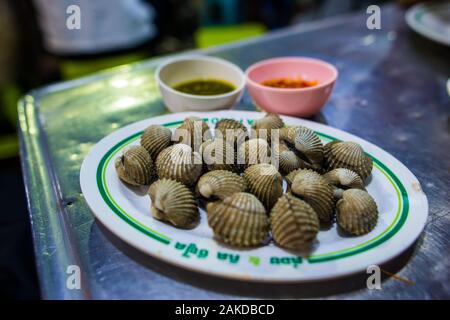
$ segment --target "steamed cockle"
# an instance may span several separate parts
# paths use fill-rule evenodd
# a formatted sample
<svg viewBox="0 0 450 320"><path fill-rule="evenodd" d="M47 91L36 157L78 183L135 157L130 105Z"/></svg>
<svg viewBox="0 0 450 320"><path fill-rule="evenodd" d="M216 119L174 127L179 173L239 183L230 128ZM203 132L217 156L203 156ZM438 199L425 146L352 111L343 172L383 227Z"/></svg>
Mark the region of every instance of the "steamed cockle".
<svg viewBox="0 0 450 320"><path fill-rule="evenodd" d="M196 183L202 172L202 160L200 154L193 151L191 147L185 144L175 144L160 152L156 161L156 168L157 174L160 179L166 178L178 181L188 186L192 186Z"/></svg>
<svg viewBox="0 0 450 320"><path fill-rule="evenodd" d="M336 205L336 219L338 224L342 229L350 234L359 236L367 233L374 229L378 220L378 209L374 200L366 191L358 189L350 189L344 191L342 195L342 199L339 200Z"/></svg>
<svg viewBox="0 0 450 320"><path fill-rule="evenodd" d="M272 236L275 242L282 247L296 251L307 251L315 239L319 231L320 224L317 214L314 210L308 203L289 194L285 194L281 197L280 197L271 211L270 216Z"/></svg>
<svg viewBox="0 0 450 320"><path fill-rule="evenodd" d="M244 178L232 172L225 170L215 170L206 173L200 177L196 187L197 193L202 197L208 200L216 200L218 199L222 200L231 195L235 193L241 192L245 192L247 189L247 185Z"/></svg>
<svg viewBox="0 0 450 320"><path fill-rule="evenodd" d="M328 170L339 168L345 168L355 172L364 180L371 174L373 163L371 157L365 154L361 146L355 142L333 141L325 145L324 151L325 159L325 168Z"/></svg>
<svg viewBox="0 0 450 320"><path fill-rule="evenodd" d="M216 238L220 241L233 246L242 247L253 247L263 244L269 235L269 220L267 216L266 211L262 203L253 195L249 193L241 192L230 196L221 201L212 202L207 205L207 210L208 224L212 229Z"/></svg>
<svg viewBox="0 0 450 320"><path fill-rule="evenodd" d="M151 199L151 212L154 218L168 223L176 227L189 229L194 227L198 224L200 217L196 201L192 192L180 182L168 179L162 179L153 183L150 187L148 192Z"/></svg>
<svg viewBox="0 0 450 320"><path fill-rule="evenodd" d="M115 162L115 167L117 174L121 180L131 185L137 186L150 184L153 180L155 176L154 166L150 155L144 147L140 146L131 146L124 152L122 156L118 157Z"/></svg>

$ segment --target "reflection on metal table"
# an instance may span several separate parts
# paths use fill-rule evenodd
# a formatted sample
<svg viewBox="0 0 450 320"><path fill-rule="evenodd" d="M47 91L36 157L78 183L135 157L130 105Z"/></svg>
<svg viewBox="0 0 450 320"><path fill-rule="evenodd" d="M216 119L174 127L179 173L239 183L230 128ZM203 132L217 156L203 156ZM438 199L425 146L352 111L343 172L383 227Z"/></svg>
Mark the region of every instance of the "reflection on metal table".
<svg viewBox="0 0 450 320"><path fill-rule="evenodd" d="M339 69L340 75L334 92L327 106L313 119L357 135L385 149L405 164L418 178L429 200L430 216L424 231L415 246L382 268L410 281L405 282L388 277L383 281L381 290L366 289L366 273L332 281L292 285L268 285L226 280L198 274L171 266L138 252L113 236L94 219L81 193L79 182L79 172L82 161L92 146L110 132L132 122L168 112L162 103L153 76L160 59L153 59L69 82L52 85L32 92L19 103L21 154L34 240L36 259L43 298L68 299L94 298L99 299L221 299L255 297L319 297L371 299L430 298L450 298L450 188L450 100L445 86L450 73L449 49L423 39L408 29L401 10L391 5L383 7L381 12L382 30L366 29L366 13L361 13L299 25L258 38L198 52L228 59L244 69L255 61L276 56L296 55L316 57L331 62ZM69 289L66 284L70 265L79 265L82 276L81 290ZM246 94L237 109L251 110L255 108Z"/></svg>

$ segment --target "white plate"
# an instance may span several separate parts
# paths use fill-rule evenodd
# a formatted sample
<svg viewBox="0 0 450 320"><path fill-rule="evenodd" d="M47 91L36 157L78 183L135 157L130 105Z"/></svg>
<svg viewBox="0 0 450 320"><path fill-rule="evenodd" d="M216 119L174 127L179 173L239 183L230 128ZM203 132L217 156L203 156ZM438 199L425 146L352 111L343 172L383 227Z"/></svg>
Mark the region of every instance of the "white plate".
<svg viewBox="0 0 450 320"><path fill-rule="evenodd" d="M445 45L450 46L450 2L442 2L444 3L426 4L418 4L410 8L406 13L406 22L411 28L423 36Z"/></svg>
<svg viewBox="0 0 450 320"><path fill-rule="evenodd" d="M125 147L139 144L139 139L144 129L151 124L161 124L170 128L178 126L187 116L194 115L202 117L212 126L221 118L234 118L249 126L254 119L262 117L263 113L236 111L218 111L209 113L180 113L161 116L131 124L105 137L92 149L83 162L80 175L81 188L87 202L96 217L110 230L124 241L150 255L183 268L219 276L244 280L275 282L305 281L336 277L364 270L370 265L382 263L396 256L412 244L422 231L428 214L427 199L414 175L396 159L378 147L360 138L328 126L305 120L283 116L283 120L288 124L302 124L316 131L324 142L336 139L359 142L374 161L374 170L367 188L377 203L380 215L376 228L368 234L360 237L345 237L338 234L335 226L328 230L319 232L317 247L310 257L298 257L272 244L260 248L248 250L240 250L225 246L215 241L211 230L208 226L205 213L201 210L201 224L193 230L180 230L153 219L150 213L150 200L148 196L135 193L118 179L114 166L114 161Z"/></svg>

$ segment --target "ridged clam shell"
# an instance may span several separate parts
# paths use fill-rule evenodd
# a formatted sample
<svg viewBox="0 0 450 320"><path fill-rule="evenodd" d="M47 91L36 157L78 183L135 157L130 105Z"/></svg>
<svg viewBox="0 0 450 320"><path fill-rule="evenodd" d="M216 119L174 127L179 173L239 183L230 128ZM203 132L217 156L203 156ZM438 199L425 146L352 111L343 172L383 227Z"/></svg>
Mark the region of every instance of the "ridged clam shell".
<svg viewBox="0 0 450 320"><path fill-rule="evenodd" d="M270 210L280 197L282 196L283 192L282 184L283 180L281 175L273 165L263 163L265 164L258 164L248 167L244 172L244 179L246 180L249 192L253 194L263 203L267 210Z"/></svg>
<svg viewBox="0 0 450 320"><path fill-rule="evenodd" d="M337 223L343 230L353 235L362 235L368 233L376 226L378 218L378 211L376 203L370 195L365 191L357 189L350 189L343 192L343 198L337 202L336 207Z"/></svg>
<svg viewBox="0 0 450 320"><path fill-rule="evenodd" d="M309 204L289 194L284 194L276 203L272 209L270 215L271 227L273 239L278 245L291 250L300 251L309 248L310 244L315 240L320 226L317 214Z"/></svg>
<svg viewBox="0 0 450 320"><path fill-rule="evenodd" d="M229 143L222 139L206 140L201 146L200 151L201 152L203 161L209 171L216 170L226 170L234 172L241 172L242 165L237 165L237 154L235 150L233 145Z"/></svg>
<svg viewBox="0 0 450 320"><path fill-rule="evenodd" d="M172 137L172 133L170 129L159 125L150 125L144 132L141 138L140 142L143 147L147 150L151 157L154 162L158 155L162 150L166 148L172 144L171 137Z"/></svg>
<svg viewBox="0 0 450 320"><path fill-rule="evenodd" d="M238 164L243 164L246 169L248 166L260 163L270 163L270 147L267 141L262 139L251 139L239 145L238 152Z"/></svg>
<svg viewBox="0 0 450 320"><path fill-rule="evenodd" d="M220 199L222 200L231 195L240 192L244 192L248 189L244 178L236 174L229 171L223 170L214 170L207 173L201 176L197 184L196 190L198 194L207 199Z"/></svg>
<svg viewBox="0 0 450 320"><path fill-rule="evenodd" d="M284 143L281 143L274 147L273 146L271 151L275 154L275 158L278 159L279 167L280 172L285 175L297 169L303 168L307 168L309 166L302 159ZM277 149L278 146L278 150Z"/></svg>
<svg viewBox="0 0 450 320"><path fill-rule="evenodd" d="M268 113L262 118L254 120L254 122L252 126L253 129L279 129L283 128L285 124L278 114L272 113Z"/></svg>
<svg viewBox="0 0 450 320"><path fill-rule="evenodd" d="M322 166L324 155L323 145L320 139L316 133L310 129L302 127L297 131L294 142L295 148L297 150L309 160L309 161L314 167L319 168Z"/></svg>
<svg viewBox="0 0 450 320"><path fill-rule="evenodd" d="M281 140L285 141L289 146L293 146L299 152L301 156L311 164L316 170L320 168L323 162L324 156L324 148L322 143L318 135L312 130L306 127L299 125L294 126L286 127L280 130L280 136Z"/></svg>
<svg viewBox="0 0 450 320"><path fill-rule="evenodd" d="M327 144L324 149L325 161L325 165L328 170L339 168L346 168L356 172L364 181L371 173L373 164L371 157L365 154L361 146L355 142L350 142L334 141Z"/></svg>
<svg viewBox="0 0 450 320"><path fill-rule="evenodd" d="M167 222L179 228L192 228L198 224L200 217L197 205L192 192L185 186L179 182L167 179L163 179L155 182L149 187L149 195L151 199L151 210L152 214L156 219Z"/></svg>
<svg viewBox="0 0 450 320"><path fill-rule="evenodd" d="M201 144L205 141L212 138L211 132L208 125L201 118L195 117L187 117L184 121L174 132L172 138L176 143L181 143L189 145L193 150L198 151Z"/></svg>
<svg viewBox="0 0 450 320"><path fill-rule="evenodd" d="M221 131L222 134L225 134L225 130L229 129L233 129L233 130L237 129L241 129L243 131L247 132L247 128L243 124L238 121L234 119L229 119L225 118L218 121L215 126L215 129Z"/></svg>
<svg viewBox="0 0 450 320"><path fill-rule="evenodd" d="M300 130L305 129L309 129L305 127L300 125L292 125L290 126L284 127L281 129L280 130L280 138L290 145L294 145L295 143L295 139L296 133Z"/></svg>
<svg viewBox="0 0 450 320"><path fill-rule="evenodd" d="M200 147L198 151L202 159L203 165L202 163L203 168L202 172L207 172L208 170L207 166L204 161L203 156L205 149L211 144L212 144L214 140L213 139L209 139L205 141L200 145Z"/></svg>
<svg viewBox="0 0 450 320"><path fill-rule="evenodd" d="M154 167L153 162L149 154L145 148L141 146L132 146L124 152L122 156L116 159L115 164L115 168L118 175L120 179L129 184L137 186L142 185L147 185L151 183L155 176Z"/></svg>
<svg viewBox="0 0 450 320"><path fill-rule="evenodd" d="M334 193L336 198L341 198L343 190L348 189L358 189L365 190L363 181L359 175L353 171L348 169L342 168L338 168L330 171L324 174L323 177L332 185L336 187Z"/></svg>
<svg viewBox="0 0 450 320"><path fill-rule="evenodd" d="M291 192L291 188L292 182L293 181L295 176L301 169L297 169L292 171L291 172L284 176L284 178L287 184L287 193L289 193Z"/></svg>
<svg viewBox="0 0 450 320"><path fill-rule="evenodd" d="M202 172L202 160L200 154L196 152L193 152L190 146L183 144L175 144L161 151L156 160L156 170L159 178L162 179L164 178L178 181L188 186L194 185L197 181Z"/></svg>
<svg viewBox="0 0 450 320"><path fill-rule="evenodd" d="M235 146L239 145L248 139L248 132L247 128L243 124L236 120L232 119L221 119L216 123L215 128L215 134L216 138L221 138L226 140L230 143L235 144Z"/></svg>
<svg viewBox="0 0 450 320"><path fill-rule="evenodd" d="M284 177L287 184L287 192L291 192L290 191L291 186L296 174L304 170L305 169L312 169L308 167L308 164L304 163L306 164L306 168L302 168L296 169L292 171L286 175Z"/></svg>
<svg viewBox="0 0 450 320"><path fill-rule="evenodd" d="M291 185L291 192L305 201L316 211L321 222L327 223L331 221L333 216L333 206L334 202L333 193L333 187L318 173L308 169L303 169L296 174Z"/></svg>
<svg viewBox="0 0 450 320"><path fill-rule="evenodd" d="M215 141L213 139L209 139L205 141L200 145L199 151L200 155L203 155L204 150L211 144Z"/></svg>
<svg viewBox="0 0 450 320"><path fill-rule="evenodd" d="M254 120L252 127L252 138L261 138L266 140L270 142L272 137L272 129L280 129L284 127L284 123L280 116L276 114L272 113L268 113L262 118ZM276 140L279 140L279 135L280 134L276 135Z"/></svg>
<svg viewBox="0 0 450 320"><path fill-rule="evenodd" d="M241 192L242 193L236 193L226 198L222 201L212 202L207 205L208 224L212 228L217 239L228 244L239 247L252 247L262 244L267 238L269 234L269 220L263 205L253 194Z"/></svg>

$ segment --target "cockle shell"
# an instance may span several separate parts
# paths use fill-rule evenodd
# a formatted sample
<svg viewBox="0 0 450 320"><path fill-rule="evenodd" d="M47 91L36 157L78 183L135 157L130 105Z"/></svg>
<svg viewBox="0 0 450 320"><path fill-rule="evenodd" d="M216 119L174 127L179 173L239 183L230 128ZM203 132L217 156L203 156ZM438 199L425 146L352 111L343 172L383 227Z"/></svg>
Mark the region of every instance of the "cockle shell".
<svg viewBox="0 0 450 320"><path fill-rule="evenodd" d="M254 120L254 122L252 126L253 129L280 129L284 127L285 125L283 121L279 115L274 113L266 113L265 116L259 119Z"/></svg>
<svg viewBox="0 0 450 320"><path fill-rule="evenodd" d="M215 170L206 173L199 178L196 189L198 194L207 199L218 199L222 200L231 195L240 192L244 192L248 189L244 178L232 172L224 170Z"/></svg>
<svg viewBox="0 0 450 320"><path fill-rule="evenodd" d="M295 137L294 142L295 149L309 161L315 168L319 168L322 166L324 155L323 145L320 139L316 133L313 130L303 127L297 130Z"/></svg>
<svg viewBox="0 0 450 320"><path fill-rule="evenodd" d="M325 159L325 167L329 170L337 168L346 168L356 172L364 181L371 173L373 164L371 157L365 154L361 146L355 142L350 142L334 141L325 145L324 151Z"/></svg>
<svg viewBox="0 0 450 320"><path fill-rule="evenodd" d="M224 135L226 134L226 129L230 129L234 130L239 129L243 131L247 132L247 128L240 122L234 119L229 119L225 118L218 121L215 126L216 134L218 130L219 131Z"/></svg>
<svg viewBox="0 0 450 320"><path fill-rule="evenodd" d="M343 192L343 197L336 203L336 216L338 225L345 231L353 235L362 235L368 233L376 226L378 218L378 211L377 206L374 200L366 191L358 189L348 189Z"/></svg>
<svg viewBox="0 0 450 320"><path fill-rule="evenodd" d="M303 169L296 174L291 185L291 192L305 201L316 211L321 222L328 223L332 220L333 214L333 207L334 203L333 196L333 187L318 173L308 169Z"/></svg>
<svg viewBox="0 0 450 320"><path fill-rule="evenodd" d="M236 120L232 119L221 119L216 123L215 128L215 137L224 139L236 147L248 139L248 133L247 128L243 124Z"/></svg>
<svg viewBox="0 0 450 320"><path fill-rule="evenodd" d="M174 132L172 138L176 143L181 143L189 145L194 151L198 151L201 144L205 141L212 138L211 132L208 125L201 118L195 117L187 117L184 121Z"/></svg>
<svg viewBox="0 0 450 320"><path fill-rule="evenodd" d="M341 198L343 190L352 188L357 189L365 190L363 182L360 176L355 172L348 169L342 168L338 168L330 171L323 175L323 176L329 183L335 187L334 194L336 198Z"/></svg>
<svg viewBox="0 0 450 320"><path fill-rule="evenodd" d="M254 120L252 127L253 133L252 131L252 136L256 138L261 138L265 139L270 142L272 135L272 129L280 129L284 127L284 123L280 116L276 114L272 113L268 113L262 118ZM279 134L275 137L279 140Z"/></svg>
<svg viewBox="0 0 450 320"><path fill-rule="evenodd" d="M351 170L343 168L338 168L330 171L324 174L323 176L330 184L341 187L361 189L364 190L364 186L363 182L361 178L358 174Z"/></svg>
<svg viewBox="0 0 450 320"><path fill-rule="evenodd" d="M204 150L211 144L215 141L213 139L209 139L205 141L200 145L199 151L200 155L203 155Z"/></svg>
<svg viewBox="0 0 450 320"><path fill-rule="evenodd" d="M273 165L264 163L250 166L244 172L244 179L246 180L249 192L253 194L263 203L267 210L270 210L280 197L282 196L283 192L282 184L283 180L281 175Z"/></svg>
<svg viewBox="0 0 450 320"><path fill-rule="evenodd" d="M216 170L226 170L234 172L241 172L242 165L237 165L237 153L234 148L232 144L228 143L222 139L206 140L201 146L200 150L202 157L204 163L209 171Z"/></svg>
<svg viewBox="0 0 450 320"><path fill-rule="evenodd" d="M294 147L298 151L299 155L311 164L313 168L317 170L321 168L323 162L324 156L324 150L323 145L320 139L316 133L312 130L303 126L293 126L283 129L281 132L281 138L289 145Z"/></svg>
<svg viewBox="0 0 450 320"><path fill-rule="evenodd" d="M280 138L290 145L294 145L295 143L295 138L298 131L303 130L311 130L301 125L291 125L289 126L283 127L280 131Z"/></svg>
<svg viewBox="0 0 450 320"><path fill-rule="evenodd" d="M239 145L238 152L238 164L243 164L246 169L248 166L260 163L269 163L271 154L270 151L270 147L267 141L262 139L251 139Z"/></svg>
<svg viewBox="0 0 450 320"><path fill-rule="evenodd" d="M280 138L287 143L292 144L294 143L294 140L293 140L296 130L301 126L297 125L289 125L291 126L286 126L280 129Z"/></svg>
<svg viewBox="0 0 450 320"><path fill-rule="evenodd" d="M161 151L156 160L156 170L159 178L162 179L164 178L178 181L188 186L194 185L197 181L202 172L202 160L200 154L196 152L193 152L191 147L185 144L175 144Z"/></svg>
<svg viewBox="0 0 450 320"><path fill-rule="evenodd" d="M262 244L268 238L269 232L269 221L264 206L255 196L250 193L240 192L227 197L223 201L219 201L208 203L207 207L208 225L212 228L217 239L231 245L239 247L252 247Z"/></svg>
<svg viewBox="0 0 450 320"><path fill-rule="evenodd" d="M298 169L294 170L289 173L284 177L287 184L287 191L290 192L290 190L291 186L296 174L303 170L301 167L300 169Z"/></svg>
<svg viewBox="0 0 450 320"><path fill-rule="evenodd" d="M281 143L277 145L273 146L271 150L275 157L275 159L278 159L279 167L281 173L286 175L293 171L297 169L304 168L308 168L308 165L293 151L284 143Z"/></svg>
<svg viewBox="0 0 450 320"><path fill-rule="evenodd" d="M151 125L146 129L141 137L140 144L147 150L151 157L154 162L158 155L162 150L166 148L172 144L171 137L172 137L172 133L170 129L159 125Z"/></svg>
<svg viewBox="0 0 450 320"><path fill-rule="evenodd" d="M153 217L159 220L167 222L179 228L193 228L198 224L200 217L196 201L191 191L181 183L173 180L165 179L154 182L149 189L149 195L151 199L151 210Z"/></svg>
<svg viewBox="0 0 450 320"><path fill-rule="evenodd" d="M286 175L284 177L287 184L287 188L286 192L288 192L289 194L291 186L296 174L304 170L305 169L309 169L313 170L309 167L311 166L305 162L305 168L300 168L292 171Z"/></svg>
<svg viewBox="0 0 450 320"><path fill-rule="evenodd" d="M272 235L275 242L282 247L292 250L299 251L309 249L310 244L315 240L320 226L317 214L309 204L289 194L284 194L276 203L271 211L270 216Z"/></svg>
<svg viewBox="0 0 450 320"><path fill-rule="evenodd" d="M153 162L150 155L144 147L140 146L132 146L125 151L122 156L116 159L115 164L115 168L118 175L121 180L129 184L137 186L142 185L147 185L151 183L155 176L154 167Z"/></svg>
<svg viewBox="0 0 450 320"><path fill-rule="evenodd" d="M203 161L202 167L203 165L203 170L201 171L205 172L208 171L207 165L206 165L204 160L203 159L203 155L205 150L209 145L213 143L214 140L213 139L209 139L205 141L200 145L200 147L198 151L200 155L202 158L202 163Z"/></svg>

